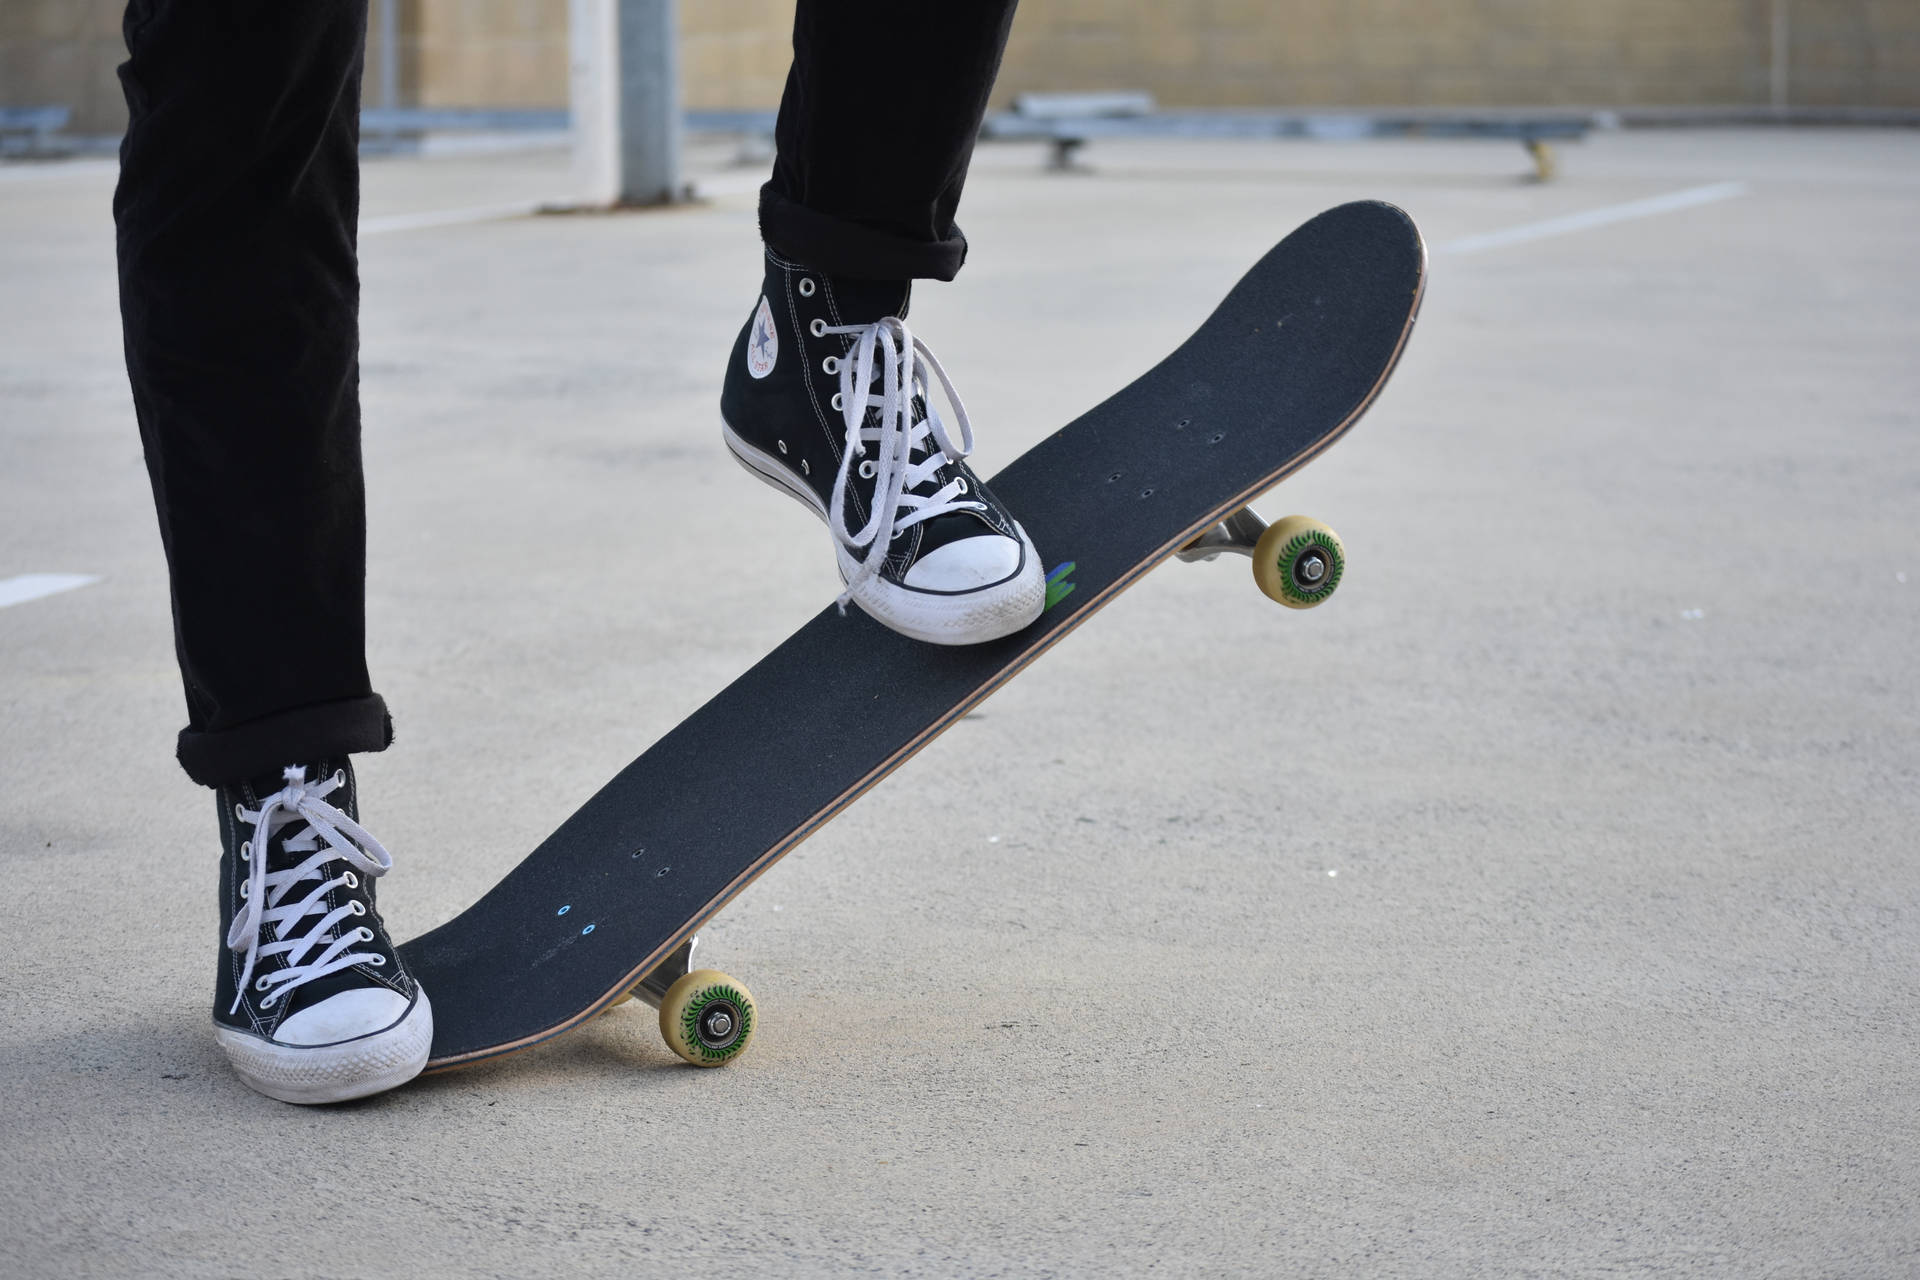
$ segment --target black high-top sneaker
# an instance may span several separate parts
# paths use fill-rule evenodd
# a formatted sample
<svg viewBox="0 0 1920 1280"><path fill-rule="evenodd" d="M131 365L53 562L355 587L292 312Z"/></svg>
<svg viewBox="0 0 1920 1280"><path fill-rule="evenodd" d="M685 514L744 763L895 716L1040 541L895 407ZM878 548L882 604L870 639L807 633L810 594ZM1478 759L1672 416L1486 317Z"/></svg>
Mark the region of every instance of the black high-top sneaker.
<svg viewBox="0 0 1920 1280"><path fill-rule="evenodd" d="M725 442L739 461L760 478L803 502L828 523L845 589L840 606L852 601L887 627L920 640L943 644L976 644L1011 634L1037 619L1045 602L1045 576L1033 543L963 461L974 445L966 412L944 370L904 323L910 283L834 279L768 253L763 293L734 346L721 401ZM930 402L930 381L937 381L954 413L958 440Z"/></svg>
<svg viewBox="0 0 1920 1280"><path fill-rule="evenodd" d="M416 1076L428 1060L433 1018L427 997L404 969L375 909L373 882L393 865L389 854L357 821L357 796L350 765L344 758L218 790L222 834L221 891L223 946L214 1007L215 1035L242 1080L262 1094L291 1103L325 1103L357 1098L392 1088Z"/></svg>

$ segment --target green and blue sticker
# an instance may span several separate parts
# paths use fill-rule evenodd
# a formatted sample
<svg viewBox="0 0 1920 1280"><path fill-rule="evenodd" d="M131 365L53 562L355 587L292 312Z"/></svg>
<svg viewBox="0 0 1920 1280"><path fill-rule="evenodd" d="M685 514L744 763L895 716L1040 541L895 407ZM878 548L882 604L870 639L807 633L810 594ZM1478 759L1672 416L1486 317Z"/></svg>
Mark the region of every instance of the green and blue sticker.
<svg viewBox="0 0 1920 1280"><path fill-rule="evenodd" d="M1068 561L1063 563L1052 570L1047 577L1044 610L1049 610L1062 601L1075 590L1076 584L1066 580L1077 567L1076 562Z"/></svg>

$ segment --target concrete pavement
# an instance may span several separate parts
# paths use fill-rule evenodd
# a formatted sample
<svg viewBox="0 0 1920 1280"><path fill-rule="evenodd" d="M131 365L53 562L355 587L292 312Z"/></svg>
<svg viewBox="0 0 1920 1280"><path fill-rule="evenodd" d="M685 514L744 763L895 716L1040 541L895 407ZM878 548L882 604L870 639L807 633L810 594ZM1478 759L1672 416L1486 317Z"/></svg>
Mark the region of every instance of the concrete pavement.
<svg viewBox="0 0 1920 1280"><path fill-rule="evenodd" d="M1321 207L1363 196L1406 206L1435 248L1426 312L1397 378L1352 437L1260 505L1333 522L1350 549L1348 579L1327 608L1295 616L1259 597L1239 560L1160 569L756 884L707 931L707 957L753 986L765 1019L755 1049L726 1071L683 1068L633 1005L541 1050L348 1107L302 1111L251 1094L228 1074L206 1026L215 937L213 804L170 761L180 715L163 569L119 355L106 166L0 171L0 579L63 572L101 580L0 609L0 1275L822 1275L1912 1275L1920 1265L1920 416L1920 134L1734 130L1604 134L1569 152L1562 182L1530 185L1517 147L1456 143L1099 143L1084 176L1043 174L1037 147L983 149L961 217L975 247L960 281L919 292L913 319L966 394L988 473L1176 345L1265 246ZM751 180L703 150L712 202L675 212L412 224L429 215L564 196L563 161L546 154L371 162L364 253L372 671L399 717L396 749L361 762L366 822L397 854L381 905L401 937L457 913L625 762L812 614L837 589L824 532L725 458L714 414L720 369L758 281ZM1733 183L1711 202L1613 219L1588 215ZM1485 246L1476 237L1573 218L1574 228Z"/></svg>

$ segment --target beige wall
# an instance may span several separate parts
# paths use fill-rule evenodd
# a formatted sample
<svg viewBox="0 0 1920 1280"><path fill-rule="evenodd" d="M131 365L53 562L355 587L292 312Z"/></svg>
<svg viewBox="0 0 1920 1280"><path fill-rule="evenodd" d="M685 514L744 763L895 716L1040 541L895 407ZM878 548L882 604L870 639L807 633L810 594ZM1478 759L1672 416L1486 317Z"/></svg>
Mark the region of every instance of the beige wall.
<svg viewBox="0 0 1920 1280"><path fill-rule="evenodd" d="M1770 90L1772 0L1186 0L1122 5L1095 0L1028 0L1019 14L999 85L1001 97L1023 90L1146 89L1164 104L1188 106L1385 105L1446 106L1568 104L1610 106L1763 104ZM1920 106L1920 0L1789 0L1789 101L1803 105Z"/></svg>
<svg viewBox="0 0 1920 1280"><path fill-rule="evenodd" d="M1750 5L1743 0L1593 0L1555 4L1494 0L1198 0L1186 4L1127 6L1129 14L1094 0L1040 0L1021 15L1021 39L1008 51L1002 90L1142 88L1169 105L1464 105L1526 103L1620 103L1747 100L1765 89L1763 50L1754 48Z"/></svg>
<svg viewBox="0 0 1920 1280"><path fill-rule="evenodd" d="M1014 28L997 98L1028 90L1145 89L1169 106L1759 105L1768 101L1773 0L1131 0L1026 0ZM400 0L402 102L430 106L558 107L567 92L566 0ZM1920 107L1920 0L1788 0L1791 104ZM117 30L122 0L0 0L0 105L69 104L79 133L117 132L125 118L112 68L124 55ZM792 0L681 0L686 104L698 108L766 108L777 104L788 61ZM377 32L369 66L379 65Z"/></svg>
<svg viewBox="0 0 1920 1280"><path fill-rule="evenodd" d="M770 108L778 104L791 58L791 35L794 7L793 0L683 0L679 8L685 105L695 109Z"/></svg>
<svg viewBox="0 0 1920 1280"><path fill-rule="evenodd" d="M1920 107L1920 0L1795 0L1790 10L1794 17L1792 99L1806 105L1864 105L1898 107Z"/></svg>
<svg viewBox="0 0 1920 1280"><path fill-rule="evenodd" d="M568 88L567 0L402 0L401 78L408 101L425 106L559 107L566 105ZM778 103L789 60L793 0L681 0L680 13L684 99L690 108L770 107ZM379 56L377 37L369 51L370 84Z"/></svg>
<svg viewBox="0 0 1920 1280"><path fill-rule="evenodd" d="M0 0L0 106L66 105L73 110L73 130L84 133L117 133L124 127L125 110L115 68L126 56L119 29L125 0Z"/></svg>
<svg viewBox="0 0 1920 1280"><path fill-rule="evenodd" d="M403 101L410 105L430 106L565 107L568 81L567 0L401 0ZM369 48L369 84L375 83L377 48Z"/></svg>

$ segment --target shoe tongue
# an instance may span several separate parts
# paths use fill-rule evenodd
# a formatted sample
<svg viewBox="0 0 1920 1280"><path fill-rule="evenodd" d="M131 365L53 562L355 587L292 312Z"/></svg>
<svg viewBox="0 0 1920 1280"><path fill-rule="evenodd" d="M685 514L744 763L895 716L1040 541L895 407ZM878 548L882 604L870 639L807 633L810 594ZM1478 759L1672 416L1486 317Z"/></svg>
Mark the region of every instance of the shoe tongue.
<svg viewBox="0 0 1920 1280"><path fill-rule="evenodd" d="M269 866L276 870L306 857L306 853L290 854L285 849L285 842L308 829L308 821L282 810L280 820L273 833ZM284 769L270 774L262 774L247 781L255 805L264 805L267 799L287 786ZM326 798L326 802L357 821L357 803L350 787L334 789ZM330 778L336 768L344 767L344 761L320 759L305 763L306 777L311 783Z"/></svg>
<svg viewBox="0 0 1920 1280"><path fill-rule="evenodd" d="M905 318L910 298L910 281L863 280L835 277L831 283L843 324L869 324L885 316Z"/></svg>
<svg viewBox="0 0 1920 1280"><path fill-rule="evenodd" d="M249 779L247 785L257 799L262 799L280 791L287 785L284 768L258 775ZM306 779L310 782L318 782L330 776L335 766L324 759L298 763L295 767L304 767Z"/></svg>

